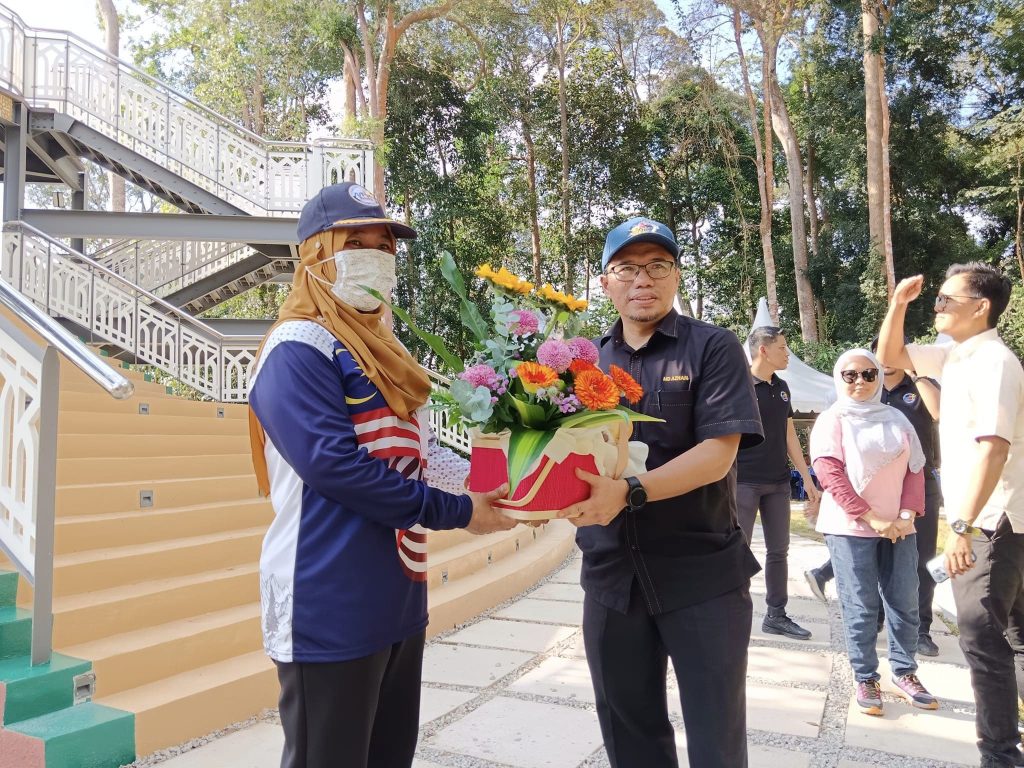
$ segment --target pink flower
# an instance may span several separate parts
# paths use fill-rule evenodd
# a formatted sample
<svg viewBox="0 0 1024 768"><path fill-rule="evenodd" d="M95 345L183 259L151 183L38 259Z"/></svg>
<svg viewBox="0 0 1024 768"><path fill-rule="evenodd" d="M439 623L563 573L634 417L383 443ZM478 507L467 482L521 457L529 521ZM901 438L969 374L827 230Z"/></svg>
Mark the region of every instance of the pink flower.
<svg viewBox="0 0 1024 768"><path fill-rule="evenodd" d="M459 378L471 384L475 387L483 386L489 389L495 389L499 383L499 378L495 370L489 366L484 364L478 364L468 368L459 374Z"/></svg>
<svg viewBox="0 0 1024 768"><path fill-rule="evenodd" d="M573 354L568 344L560 340L550 339L541 344L537 350L537 360L543 365L549 366L559 373L565 372L569 367L573 359Z"/></svg>
<svg viewBox="0 0 1024 768"><path fill-rule="evenodd" d="M572 354L573 359L579 359L591 364L597 364L599 357L599 352L596 346L588 339L581 337L575 337L567 342Z"/></svg>
<svg viewBox="0 0 1024 768"><path fill-rule="evenodd" d="M535 313L529 310L519 309L521 310L515 310L511 313L516 319L510 329L514 334L522 336L530 334L537 333L539 329L539 319Z"/></svg>

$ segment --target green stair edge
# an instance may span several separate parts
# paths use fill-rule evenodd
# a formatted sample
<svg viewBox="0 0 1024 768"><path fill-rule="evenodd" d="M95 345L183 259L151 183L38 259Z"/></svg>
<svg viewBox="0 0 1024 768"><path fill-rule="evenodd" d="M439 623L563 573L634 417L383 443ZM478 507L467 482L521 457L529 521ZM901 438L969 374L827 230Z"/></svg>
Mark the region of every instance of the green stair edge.
<svg viewBox="0 0 1024 768"><path fill-rule="evenodd" d="M1 716L0 727L5 727L69 707L74 703L74 677L91 671L93 665L89 661L54 653L49 663L33 666L29 655L0 660L0 681L6 688L4 707Z"/></svg>
<svg viewBox="0 0 1024 768"><path fill-rule="evenodd" d="M8 604L8 606L0 606L0 663L7 659L29 654L31 650L31 611Z"/></svg>
<svg viewBox="0 0 1024 768"><path fill-rule="evenodd" d="M116 768L133 763L136 759L134 714L90 702L81 705L70 707L8 726L6 730L42 741L45 746L45 768Z"/></svg>
<svg viewBox="0 0 1024 768"><path fill-rule="evenodd" d="M15 571L0 570L0 608L7 607L12 607L16 605L16 601L19 579L19 574Z"/></svg>

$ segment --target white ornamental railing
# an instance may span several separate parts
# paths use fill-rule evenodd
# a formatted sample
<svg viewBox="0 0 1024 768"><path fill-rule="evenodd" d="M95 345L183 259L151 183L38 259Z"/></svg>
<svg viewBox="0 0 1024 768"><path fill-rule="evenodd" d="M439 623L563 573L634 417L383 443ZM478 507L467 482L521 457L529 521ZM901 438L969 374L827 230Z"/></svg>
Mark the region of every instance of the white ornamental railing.
<svg viewBox="0 0 1024 768"><path fill-rule="evenodd" d="M0 279L0 303L47 343L39 345L5 317L0 314L0 547L33 587L31 658L33 666L50 660L52 641L52 603L59 375L58 350L117 399L132 395L133 385L106 365L50 317L41 312L4 281Z"/></svg>
<svg viewBox="0 0 1024 768"><path fill-rule="evenodd" d="M4 224L0 276L47 313L74 321L95 335L132 353L142 363L153 365L214 400L229 402L247 402L249 376L262 336L226 336L100 264L20 221ZM470 447L468 433L443 412L431 409L430 421L439 441L467 453ZM428 368L435 389L447 388L451 381Z"/></svg>
<svg viewBox="0 0 1024 768"><path fill-rule="evenodd" d="M185 312L90 259L22 222L4 224L0 276L26 297L49 314L70 320L87 329L94 335L131 353L142 363L155 366L212 399L227 402L241 402L247 399L249 373L261 336L224 336Z"/></svg>
<svg viewBox="0 0 1024 768"><path fill-rule="evenodd" d="M212 274L216 273L254 254L255 250L243 243L200 241L146 241L128 240L121 241L90 255L93 260L136 285L161 297L166 296Z"/></svg>
<svg viewBox="0 0 1024 768"><path fill-rule="evenodd" d="M38 108L48 108L67 114L226 201L254 215L294 214L321 187L346 180L357 180L372 191L372 143L357 139L324 139L308 143L267 141L125 62L69 32L29 29L16 13L0 5L0 88Z"/></svg>

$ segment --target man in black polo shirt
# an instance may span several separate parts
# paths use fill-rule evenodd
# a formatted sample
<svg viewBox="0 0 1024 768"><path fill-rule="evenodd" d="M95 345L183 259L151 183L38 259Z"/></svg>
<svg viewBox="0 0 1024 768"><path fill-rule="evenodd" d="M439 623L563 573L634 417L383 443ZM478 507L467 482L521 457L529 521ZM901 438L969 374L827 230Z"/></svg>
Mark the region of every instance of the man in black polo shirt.
<svg viewBox="0 0 1024 768"><path fill-rule="evenodd" d="M918 435L925 457L925 515L916 519L915 526L918 561L920 626L917 653L924 656L936 657L940 651L930 635L930 628L933 621L933 602L936 583L927 570L926 564L936 553L939 509L942 504L942 497L936 469L937 464L935 426L939 416L940 391L935 381L929 378L913 378L901 369L886 366L882 368L884 373L882 402L898 409L907 417ZM807 572L808 583L816 594L823 596L824 584L833 577L830 560L820 567ZM877 336L870 344L871 352L877 351ZM879 622L883 620L880 613Z"/></svg>
<svg viewBox="0 0 1024 768"><path fill-rule="evenodd" d="M671 231L663 224L642 218L629 220L608 233L602 260L602 285L621 317L599 341L601 369L616 365L629 372L645 390L636 410L664 419L664 423L635 423L632 437L650 448L645 474L617 480L578 472L592 485L590 499L561 511L579 527L576 540L583 553L582 585L585 590L583 632L605 746L613 768L677 768L676 750L666 702L667 659L671 657L679 685L690 765L705 768L742 768L746 766L745 681L752 608L748 579L760 569L738 525L735 506L735 460L738 447L760 443L763 435L743 348L732 332L679 315L671 308L679 286L678 247Z"/></svg>
<svg viewBox="0 0 1024 768"><path fill-rule="evenodd" d="M787 455L802 476L809 500L816 501L818 493L810 476L793 423L793 411L789 385L775 373L788 367L789 353L783 333L779 327L765 326L753 329L747 341L751 359L751 369L765 440L756 447L740 452L738 459L737 500L739 522L749 543L752 538L754 523L759 509L766 547L765 571L767 611L762 623L762 632L803 640L811 638L811 632L801 627L785 614L788 597L788 550L790 539L790 510L791 488Z"/></svg>

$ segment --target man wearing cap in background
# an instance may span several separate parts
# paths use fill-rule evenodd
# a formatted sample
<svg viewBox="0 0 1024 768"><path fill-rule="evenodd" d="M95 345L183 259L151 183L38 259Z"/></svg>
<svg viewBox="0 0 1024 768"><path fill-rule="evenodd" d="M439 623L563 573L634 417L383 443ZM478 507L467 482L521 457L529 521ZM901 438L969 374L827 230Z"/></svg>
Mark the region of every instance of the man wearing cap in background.
<svg viewBox="0 0 1024 768"><path fill-rule="evenodd" d="M577 542L583 552L582 585L585 590L583 632L605 746L613 768L677 768L677 754L666 702L667 658L672 658L685 722L690 765L705 768L742 768L746 766L745 679L752 610L748 580L760 569L736 520L734 461L739 447L762 442L761 424L745 356L734 333L678 314L672 307L680 282L677 242L666 225L644 218L633 218L608 233L602 260L601 284L621 317L599 341L601 369L615 364L630 373L645 390L636 410L665 421L634 423L632 438L650 446L645 473L616 480L577 471L592 486L590 498L559 513L578 526Z"/></svg>
<svg viewBox="0 0 1024 768"><path fill-rule="evenodd" d="M275 661L281 686L280 717L286 737L281 768L409 768L417 741L421 670L427 613L426 529L468 528L473 534L508 529L517 523L489 506L505 489L486 494L451 495L428 485L426 404L431 386L424 371L382 321L384 305L360 286L369 286L387 298L395 286L395 238L415 238L415 231L388 218L374 197L359 184L345 183L326 187L305 205L298 220L299 255L292 290L256 356L250 388L250 428L254 465L261 493L271 497L276 515L265 538L260 563L262 623L266 652Z"/></svg>
<svg viewBox="0 0 1024 768"><path fill-rule="evenodd" d="M802 476L809 503L816 506L818 494L808 470L793 421L793 410L789 385L775 373L787 369L789 362L789 352L782 329L772 326L762 326L752 330L747 340L751 360L750 373L753 380L765 439L763 443L739 454L737 492L738 518L749 543L752 539L755 519L759 510L766 548L765 571L767 612L762 622L762 632L803 640L811 639L811 632L802 627L787 615L788 589L788 555L791 521L790 500L792 494L787 456Z"/></svg>

